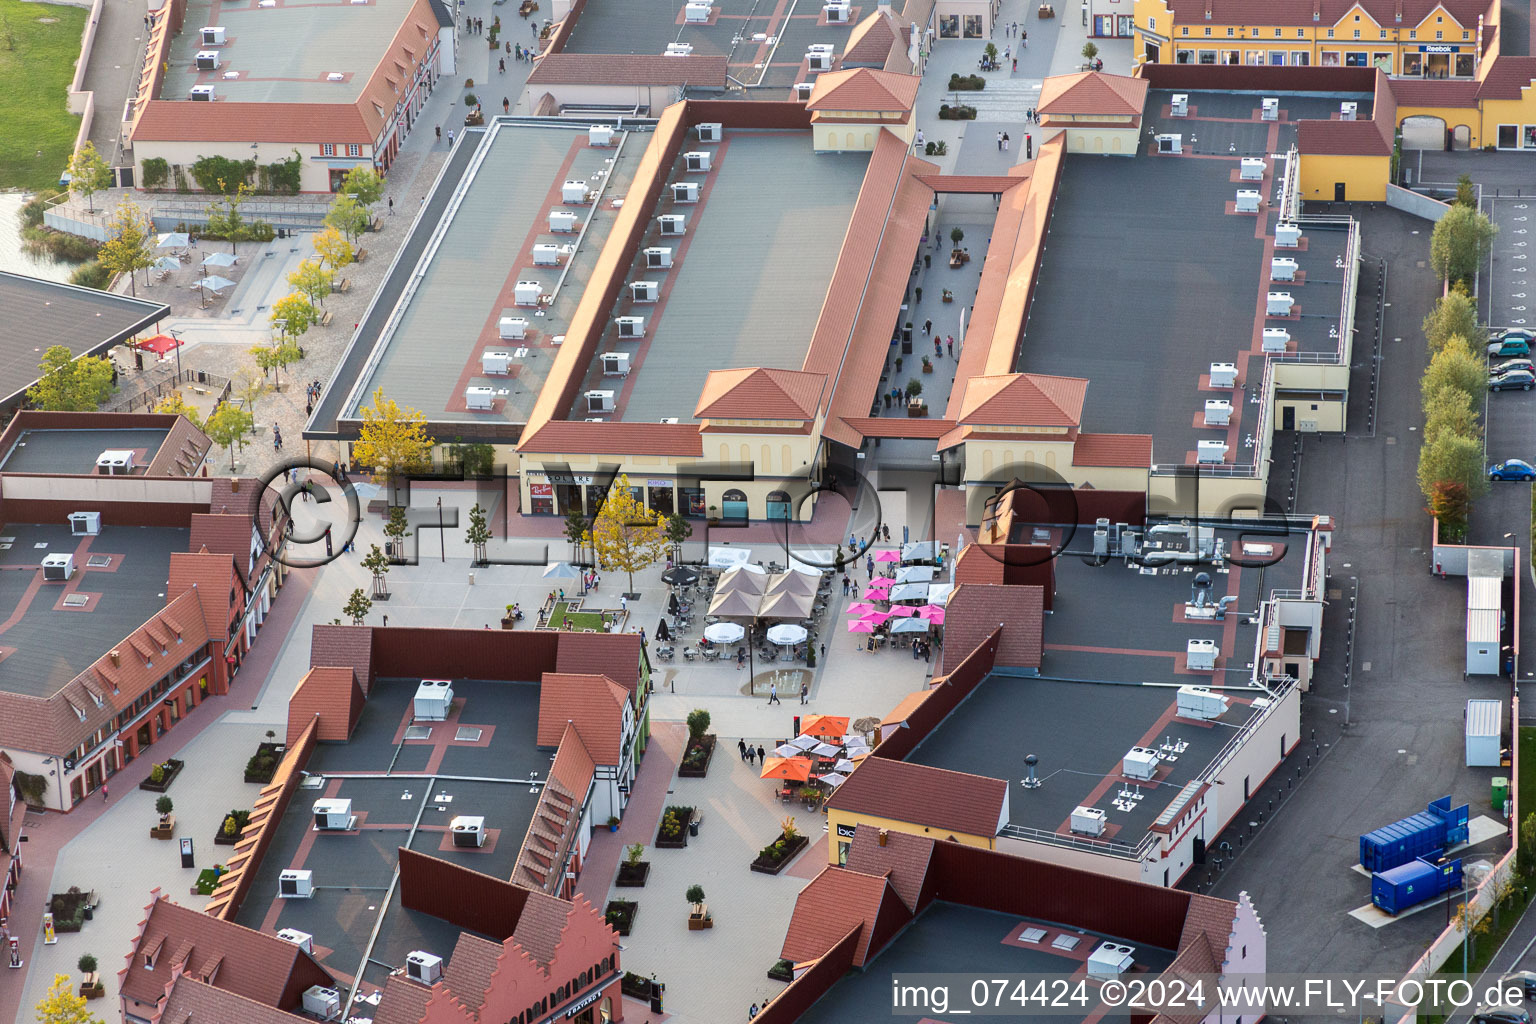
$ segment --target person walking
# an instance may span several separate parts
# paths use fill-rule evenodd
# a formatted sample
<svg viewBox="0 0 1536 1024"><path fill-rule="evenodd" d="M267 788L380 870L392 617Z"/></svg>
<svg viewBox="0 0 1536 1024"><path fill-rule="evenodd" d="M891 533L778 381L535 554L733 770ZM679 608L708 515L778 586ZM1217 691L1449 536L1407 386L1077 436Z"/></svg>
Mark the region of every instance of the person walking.
<svg viewBox="0 0 1536 1024"><path fill-rule="evenodd" d="M1006 153L1010 147L1010 136L1004 131L1002 138L1002 148Z"/></svg>
<svg viewBox="0 0 1536 1024"><path fill-rule="evenodd" d="M920 151L924 148L925 140L924 135L921 129L917 129L914 139L914 147L915 151Z"/></svg>
<svg viewBox="0 0 1536 1024"><path fill-rule="evenodd" d="M106 781L102 782L101 790L104 802L105 803L108 799L108 785Z"/></svg>
<svg viewBox="0 0 1536 1024"><path fill-rule="evenodd" d="M872 556L867 556L866 561L866 566L867 574L872 580L874 576L874 560Z"/></svg>
<svg viewBox="0 0 1536 1024"><path fill-rule="evenodd" d="M800 695L800 704L803 706L808 704L808 683L803 681L801 686Z"/></svg>
<svg viewBox="0 0 1536 1024"><path fill-rule="evenodd" d="M1011 46L1005 46L1004 51L1004 56L1005 60L1009 60L1012 56L1011 50Z"/></svg>
<svg viewBox="0 0 1536 1024"><path fill-rule="evenodd" d="M450 148L452 147L454 139L454 131L450 128L447 133L447 142Z"/></svg>
<svg viewBox="0 0 1536 1024"><path fill-rule="evenodd" d="M947 335L946 340L948 354L952 359L954 355L954 340L952 335Z"/></svg>
<svg viewBox="0 0 1536 1024"><path fill-rule="evenodd" d="M850 590L850 577L845 573L842 578L842 592L845 596L849 594Z"/></svg>
<svg viewBox="0 0 1536 1024"><path fill-rule="evenodd" d="M756 751L750 744L746 748L746 759L749 765L755 765L756 761Z"/></svg>
<svg viewBox="0 0 1536 1024"><path fill-rule="evenodd" d="M620 596L621 612L627 612L627 595L621 594Z"/></svg>
<svg viewBox="0 0 1536 1024"><path fill-rule="evenodd" d="M738 740L739 756L744 763L747 759L747 747L743 738Z"/></svg>
<svg viewBox="0 0 1536 1024"><path fill-rule="evenodd" d="M1030 133L1026 133L1025 139L1026 145L1026 159L1032 159L1032 136Z"/></svg>
<svg viewBox="0 0 1536 1024"><path fill-rule="evenodd" d="M504 113L509 113L509 98L504 96L503 103Z"/></svg>
<svg viewBox="0 0 1536 1024"><path fill-rule="evenodd" d="M770 694L768 704L771 705L779 703L776 692L776 683L770 682Z"/></svg>
<svg viewBox="0 0 1536 1024"><path fill-rule="evenodd" d="M1003 133L1000 131L996 133L996 142L998 150L1002 152L1003 146Z"/></svg>
<svg viewBox="0 0 1536 1024"><path fill-rule="evenodd" d="M393 197L388 197L388 216L394 216L394 204Z"/></svg>
<svg viewBox="0 0 1536 1024"><path fill-rule="evenodd" d="M758 757L758 762L765 762L766 758L766 750L760 745L759 745L756 752Z"/></svg>
<svg viewBox="0 0 1536 1024"><path fill-rule="evenodd" d="M1012 60L1012 71L1017 73L1018 67L1018 60L1015 56Z"/></svg>
<svg viewBox="0 0 1536 1024"><path fill-rule="evenodd" d="M498 61L499 70L499 74L505 74L505 62L504 58Z"/></svg>
<svg viewBox="0 0 1536 1024"><path fill-rule="evenodd" d="M923 330L924 336L930 336L932 328L932 323L931 319L925 319L923 326Z"/></svg>
<svg viewBox="0 0 1536 1024"><path fill-rule="evenodd" d="M440 124L435 127L436 136L439 141L442 137L442 129Z"/></svg>

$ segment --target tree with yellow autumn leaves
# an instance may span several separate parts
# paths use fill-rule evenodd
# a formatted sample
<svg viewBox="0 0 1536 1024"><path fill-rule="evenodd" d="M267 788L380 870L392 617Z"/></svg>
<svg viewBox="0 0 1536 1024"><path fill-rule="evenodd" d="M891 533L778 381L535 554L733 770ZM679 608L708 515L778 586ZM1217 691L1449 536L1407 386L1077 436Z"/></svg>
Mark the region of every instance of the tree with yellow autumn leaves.
<svg viewBox="0 0 1536 1024"><path fill-rule="evenodd" d="M630 592L634 592L633 573L645 569L665 557L670 544L665 522L661 516L646 507L633 493L627 475L621 475L611 484L600 509L584 539L593 548L599 567L605 570L618 570L627 572Z"/></svg>

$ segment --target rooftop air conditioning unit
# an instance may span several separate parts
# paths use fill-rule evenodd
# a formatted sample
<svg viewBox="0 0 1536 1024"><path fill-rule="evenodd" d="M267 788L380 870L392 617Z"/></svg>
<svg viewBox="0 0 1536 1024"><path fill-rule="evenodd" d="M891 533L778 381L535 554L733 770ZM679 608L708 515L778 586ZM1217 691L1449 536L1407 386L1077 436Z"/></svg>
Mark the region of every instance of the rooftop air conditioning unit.
<svg viewBox="0 0 1536 1024"><path fill-rule="evenodd" d="M1204 426L1224 426L1229 425L1232 412L1232 404L1229 400L1214 399L1204 401Z"/></svg>
<svg viewBox="0 0 1536 1024"><path fill-rule="evenodd" d="M579 205L586 203L588 192L587 182L583 180L566 180L562 186L562 203ZM553 221L550 228L554 230Z"/></svg>
<svg viewBox="0 0 1536 1024"><path fill-rule="evenodd" d="M70 553L50 553L44 557L41 564L44 582L66 582L72 577L74 570L74 555Z"/></svg>
<svg viewBox="0 0 1536 1024"><path fill-rule="evenodd" d="M1214 671L1216 666L1215 662L1218 652L1218 646L1215 641L1207 639L1189 639L1186 646L1187 667L1194 671Z"/></svg>
<svg viewBox="0 0 1536 1024"><path fill-rule="evenodd" d="M605 390L585 391L584 396L587 402L587 412L594 413L612 412L614 408L614 392Z"/></svg>
<svg viewBox="0 0 1536 1024"><path fill-rule="evenodd" d="M679 421L678 417L665 417L658 420L659 423L676 425Z"/></svg>
<svg viewBox="0 0 1536 1024"><path fill-rule="evenodd" d="M315 1016L322 1020L332 1020L338 1018L341 1012L340 993L335 989L315 985L304 991L302 999L302 1007L305 1013Z"/></svg>
<svg viewBox="0 0 1536 1024"><path fill-rule="evenodd" d="M525 338L528 322L525 318L518 317L502 317L499 321L499 337L504 340L520 340Z"/></svg>
<svg viewBox="0 0 1536 1024"><path fill-rule="evenodd" d="M1197 464L1221 464L1225 461L1225 457L1229 447L1226 443L1218 441L1200 440L1197 444Z"/></svg>
<svg viewBox="0 0 1536 1024"><path fill-rule="evenodd" d="M693 48L692 44L674 42L667 44L664 56L687 56L692 54Z"/></svg>
<svg viewBox="0 0 1536 1024"><path fill-rule="evenodd" d="M1158 154L1180 154L1182 150L1182 136L1178 134L1161 134L1156 136Z"/></svg>
<svg viewBox="0 0 1536 1024"><path fill-rule="evenodd" d="M684 19L686 23L698 24L707 23L714 12L713 6L708 3L689 2L684 5Z"/></svg>
<svg viewBox="0 0 1536 1024"><path fill-rule="evenodd" d="M1298 226L1291 224L1278 224L1275 229L1275 244L1277 248L1294 248L1299 247L1302 232Z"/></svg>
<svg viewBox="0 0 1536 1024"><path fill-rule="evenodd" d="M134 452L130 450L106 450L99 455L96 461L98 475L128 475L132 473L134 468Z"/></svg>
<svg viewBox="0 0 1536 1024"><path fill-rule="evenodd" d="M1267 292L1266 312L1268 316L1286 316L1291 315L1294 304L1293 296L1287 292Z"/></svg>
<svg viewBox="0 0 1536 1024"><path fill-rule="evenodd" d="M485 820L484 816L455 816L450 823L450 831L453 846L464 848L481 848L486 840Z"/></svg>
<svg viewBox="0 0 1536 1024"><path fill-rule="evenodd" d="M313 937L308 933L290 928L286 928L278 931L275 935L281 940L296 945L308 953L313 954Z"/></svg>
<svg viewBox="0 0 1536 1024"><path fill-rule="evenodd" d="M1263 179L1266 168L1265 160L1258 158L1242 158L1240 162L1240 180L1249 181L1259 181Z"/></svg>
<svg viewBox="0 0 1536 1024"><path fill-rule="evenodd" d="M534 265L545 266L559 266L562 251L560 246L547 243L534 244L532 251Z"/></svg>
<svg viewBox="0 0 1536 1024"><path fill-rule="evenodd" d="M624 352L609 352L601 355L602 372L604 376L627 376L630 371L630 353Z"/></svg>
<svg viewBox="0 0 1536 1024"><path fill-rule="evenodd" d="M549 231L556 233L573 233L577 231L578 219L575 213L557 210L551 212L549 218Z"/></svg>
<svg viewBox="0 0 1536 1024"><path fill-rule="evenodd" d="M313 874L312 870L289 869L281 872L279 878L279 898L313 898Z"/></svg>
<svg viewBox="0 0 1536 1024"><path fill-rule="evenodd" d="M428 985L435 984L442 976L443 961L441 957L422 951L413 951L406 957L406 966L407 976L412 980Z"/></svg>
<svg viewBox="0 0 1536 1024"><path fill-rule="evenodd" d="M1298 264L1296 260L1284 257L1272 258L1271 267L1271 280L1289 282L1295 280Z"/></svg>
<svg viewBox="0 0 1536 1024"><path fill-rule="evenodd" d="M467 408L472 411L492 411L494 407L495 392L493 388L485 386L470 386L465 389L465 400Z"/></svg>
<svg viewBox="0 0 1536 1024"><path fill-rule="evenodd" d="M1279 101L1277 97L1262 98L1261 105L1261 120L1268 121L1274 121L1278 120L1278 103Z"/></svg>
<svg viewBox="0 0 1536 1024"><path fill-rule="evenodd" d="M343 831L350 829L355 823L355 817L351 814L352 803L350 799L322 799L314 802L312 808L315 829Z"/></svg>
<svg viewBox="0 0 1536 1024"><path fill-rule="evenodd" d="M1235 200L1235 206L1236 212L1245 213L1257 213L1262 199L1260 191L1255 190L1237 190Z"/></svg>
<svg viewBox="0 0 1536 1024"><path fill-rule="evenodd" d="M654 281L635 281L630 284L632 295L632 301L638 303L656 303L659 298L659 283Z"/></svg>
<svg viewBox="0 0 1536 1024"><path fill-rule="evenodd" d="M215 86L211 85L199 85L192 87L189 93L189 99L195 101L213 101L215 97Z"/></svg>
<svg viewBox="0 0 1536 1024"><path fill-rule="evenodd" d="M827 23L832 24L842 24L848 22L851 14L851 4L843 0L837 0L837 2L828 3L824 5L823 9Z"/></svg>
<svg viewBox="0 0 1536 1024"><path fill-rule="evenodd" d="M512 358L510 351L488 350L482 353L482 373L489 375L505 375L509 373Z"/></svg>
<svg viewBox="0 0 1536 1024"><path fill-rule="evenodd" d="M1356 121L1358 113L1358 103L1351 101L1345 101L1340 103L1340 120L1345 121Z"/></svg>
<svg viewBox="0 0 1536 1024"><path fill-rule="evenodd" d="M807 54L818 53L830 56L835 51L832 44L817 43L807 46Z"/></svg>
<svg viewBox="0 0 1536 1024"><path fill-rule="evenodd" d="M646 259L645 266L650 269L669 268L673 265L673 256L671 248L661 247L653 247L643 250Z"/></svg>
<svg viewBox="0 0 1536 1024"><path fill-rule="evenodd" d="M1088 977L1113 978L1130 971L1134 964L1133 947L1113 942L1104 942L1088 956L1086 968Z"/></svg>
<svg viewBox="0 0 1536 1024"><path fill-rule="evenodd" d="M1159 763L1158 752L1150 748L1134 747L1122 758L1122 775L1133 780L1144 781L1150 780L1155 776Z"/></svg>
<svg viewBox="0 0 1536 1024"><path fill-rule="evenodd" d="M712 154L707 151L691 151L684 154L685 166L688 172L709 172L712 168Z"/></svg>
<svg viewBox="0 0 1536 1024"><path fill-rule="evenodd" d="M201 46L221 46L226 44L226 27L209 26L201 29Z"/></svg>
<svg viewBox="0 0 1536 1024"><path fill-rule="evenodd" d="M77 536L91 536L98 535L101 531L101 512L77 512L69 514L68 518L71 526L71 534Z"/></svg>
<svg viewBox="0 0 1536 1024"><path fill-rule="evenodd" d="M514 304L518 306L537 306L542 294L542 284L535 280L518 280L514 286Z"/></svg>
<svg viewBox="0 0 1536 1024"><path fill-rule="evenodd" d="M453 697L451 681L426 679L421 681L415 694L413 704L413 713L415 721L445 721L449 712Z"/></svg>
<svg viewBox="0 0 1536 1024"><path fill-rule="evenodd" d="M675 203L697 203L699 198L699 182L676 182L672 184L673 199Z"/></svg>
<svg viewBox="0 0 1536 1024"><path fill-rule="evenodd" d="M1072 812L1070 818L1070 829L1072 833L1097 837L1102 835L1107 825L1107 816L1103 810L1091 807L1078 806Z"/></svg>
<svg viewBox="0 0 1536 1024"><path fill-rule="evenodd" d="M201 71L217 70L220 66L220 52L216 50L197 51L194 62L196 70Z"/></svg>
<svg viewBox="0 0 1536 1024"><path fill-rule="evenodd" d="M807 54L808 70L815 72L825 72L831 70L835 59L832 53L826 52L811 52Z"/></svg>
<svg viewBox="0 0 1536 1024"><path fill-rule="evenodd" d="M671 214L658 217L661 236L682 236L685 232L685 218L681 215Z"/></svg>
<svg viewBox="0 0 1536 1024"><path fill-rule="evenodd" d="M1288 330L1275 328L1267 328L1262 331L1261 344L1261 350L1265 353L1274 354L1287 352L1291 336Z"/></svg>
<svg viewBox="0 0 1536 1024"><path fill-rule="evenodd" d="M794 84L795 99L799 101L808 101L812 92L815 84L808 81Z"/></svg>
<svg viewBox="0 0 1536 1024"><path fill-rule="evenodd" d="M1211 690L1208 686L1186 685L1179 687L1176 697L1176 713L1178 717L1195 720L1209 720L1221 717L1228 709L1228 698Z"/></svg>
<svg viewBox="0 0 1536 1024"><path fill-rule="evenodd" d="M590 125L588 131L589 146L598 147L610 147L613 143L614 129L610 126L604 125Z"/></svg>
<svg viewBox="0 0 1536 1024"><path fill-rule="evenodd" d="M1175 94L1171 97L1170 112L1171 116L1178 117L1188 117L1188 94Z"/></svg>
<svg viewBox="0 0 1536 1024"><path fill-rule="evenodd" d="M344 82L348 76L344 73L340 72L331 72L326 75L327 82Z"/></svg>
<svg viewBox="0 0 1536 1024"><path fill-rule="evenodd" d="M637 316L621 316L616 319L620 338L637 339L645 336L645 318Z"/></svg>
<svg viewBox="0 0 1536 1024"><path fill-rule="evenodd" d="M1220 362L1210 364L1210 383L1212 387L1227 388L1235 387L1235 382L1237 370L1235 364L1231 363Z"/></svg>
<svg viewBox="0 0 1536 1024"><path fill-rule="evenodd" d="M702 142L721 142L723 137L723 125L719 123L702 123L697 126L698 139Z"/></svg>

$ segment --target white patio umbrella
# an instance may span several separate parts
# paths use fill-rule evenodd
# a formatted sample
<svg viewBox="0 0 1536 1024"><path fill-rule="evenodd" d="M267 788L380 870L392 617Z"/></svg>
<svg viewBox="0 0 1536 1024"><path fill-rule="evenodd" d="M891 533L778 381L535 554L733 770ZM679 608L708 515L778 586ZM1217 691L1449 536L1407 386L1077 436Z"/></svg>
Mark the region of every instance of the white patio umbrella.
<svg viewBox="0 0 1536 1024"><path fill-rule="evenodd" d="M893 602L899 602L917 600L924 600L928 599L929 585L925 583L908 583L892 587L889 593L889 600Z"/></svg>
<svg viewBox="0 0 1536 1024"><path fill-rule="evenodd" d="M745 634L745 630L740 624L731 622L719 622L706 627L703 636L712 643L733 643L741 640Z"/></svg>
<svg viewBox="0 0 1536 1024"><path fill-rule="evenodd" d="M214 266L223 267L232 266L237 263L237 258L233 255L220 252L217 252L210 255L202 261L202 266Z"/></svg>
<svg viewBox="0 0 1536 1024"><path fill-rule="evenodd" d="M802 626L787 623L773 626L768 629L766 634L769 642L778 645L791 645L803 642L808 638L808 631Z"/></svg>
<svg viewBox="0 0 1536 1024"><path fill-rule="evenodd" d="M901 551L901 561L906 562L930 560L935 559L940 545L935 541L916 541L903 545Z"/></svg>
<svg viewBox="0 0 1536 1024"><path fill-rule="evenodd" d="M793 746L802 751L807 751L819 745L821 741L817 737L806 735L801 735L789 741L787 745Z"/></svg>
<svg viewBox="0 0 1536 1024"><path fill-rule="evenodd" d="M758 595L745 591L737 591L715 595L707 609L709 615L725 618L753 618L757 615L761 600Z"/></svg>
<svg viewBox="0 0 1536 1024"><path fill-rule="evenodd" d="M834 771L839 772L850 772L857 767L856 763L846 758L842 758L837 761L834 766Z"/></svg>
<svg viewBox="0 0 1536 1024"><path fill-rule="evenodd" d="M952 584L942 583L936 583L929 586L928 591L928 603L935 605L945 605L954 588Z"/></svg>
<svg viewBox="0 0 1536 1024"><path fill-rule="evenodd" d="M774 595L785 593L808 596L814 596L818 588L818 579L795 571L769 575L764 593Z"/></svg>
<svg viewBox="0 0 1536 1024"><path fill-rule="evenodd" d="M845 782L847 777L835 772L821 775L818 781L831 787L835 788Z"/></svg>
<svg viewBox="0 0 1536 1024"><path fill-rule="evenodd" d="M890 628L890 632L894 634L927 633L931 624L927 619L913 617L915 618L899 618Z"/></svg>
<svg viewBox="0 0 1536 1024"><path fill-rule="evenodd" d="M713 568L728 569L746 563L750 557L750 549L721 547L711 547L709 551L708 565Z"/></svg>
<svg viewBox="0 0 1536 1024"><path fill-rule="evenodd" d="M806 556L813 559L815 563L826 562L825 566L809 563L793 556L788 559L788 571L819 578L823 572L831 568L833 559L824 552L805 551Z"/></svg>
<svg viewBox="0 0 1536 1024"><path fill-rule="evenodd" d="M774 756L783 757L789 757L800 756L804 753L800 748L790 743L786 743L775 748L773 752Z"/></svg>
<svg viewBox="0 0 1536 1024"><path fill-rule="evenodd" d="M151 269L158 270L175 270L179 269L181 265L179 260L174 257L166 256L157 258L152 265Z"/></svg>
<svg viewBox="0 0 1536 1024"><path fill-rule="evenodd" d="M841 752L839 747L828 743L820 743L816 746L809 751L821 757L834 758Z"/></svg>
<svg viewBox="0 0 1536 1024"><path fill-rule="evenodd" d="M727 570L721 575L715 589L715 595L719 596L741 592L757 596L763 593L769 578L759 567L744 565Z"/></svg>
<svg viewBox="0 0 1536 1024"><path fill-rule="evenodd" d="M773 595L764 595L757 611L758 618L803 619L811 615L814 605L814 596L789 593L780 593Z"/></svg>
<svg viewBox="0 0 1536 1024"><path fill-rule="evenodd" d="M231 280L215 275L211 275L197 281L197 284L202 287L214 292L218 292L233 286L237 283Z"/></svg>
<svg viewBox="0 0 1536 1024"><path fill-rule="evenodd" d="M541 573L542 578L551 579L580 579L582 575L581 570L566 561L549 562Z"/></svg>
<svg viewBox="0 0 1536 1024"><path fill-rule="evenodd" d="M900 584L911 583L924 583L931 582L937 573L933 566L921 565L911 565L901 569L895 577L896 583Z"/></svg>
<svg viewBox="0 0 1536 1024"><path fill-rule="evenodd" d="M157 238L157 248L178 247L187 247L190 243L190 237L188 233L182 232L171 232L162 234Z"/></svg>

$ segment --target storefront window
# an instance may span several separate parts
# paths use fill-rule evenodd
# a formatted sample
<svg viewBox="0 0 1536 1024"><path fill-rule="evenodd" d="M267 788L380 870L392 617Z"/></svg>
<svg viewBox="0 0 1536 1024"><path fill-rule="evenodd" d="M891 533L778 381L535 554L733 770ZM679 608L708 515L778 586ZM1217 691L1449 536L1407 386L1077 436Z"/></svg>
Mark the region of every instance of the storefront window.
<svg viewBox="0 0 1536 1024"><path fill-rule="evenodd" d="M963 30L964 38L971 38L978 39L984 36L983 22L983 15L964 15Z"/></svg>
<svg viewBox="0 0 1536 1024"><path fill-rule="evenodd" d="M1366 52L1360 51L1354 51L1345 53L1345 66L1352 67L1364 67L1368 66L1368 56Z"/></svg>
<svg viewBox="0 0 1536 1024"><path fill-rule="evenodd" d="M1245 56L1245 64L1252 66L1263 65L1265 62L1265 55L1263 51L1255 50L1248 50Z"/></svg>
<svg viewBox="0 0 1536 1024"><path fill-rule="evenodd" d="M1423 60L1422 55L1414 52L1404 53L1403 70L1403 74L1410 76L1422 76L1423 72Z"/></svg>
<svg viewBox="0 0 1536 1024"><path fill-rule="evenodd" d="M675 501L672 481L660 480L649 480L648 485L649 498L648 506L652 511L664 516L671 516L675 510Z"/></svg>
<svg viewBox="0 0 1536 1024"><path fill-rule="evenodd" d="M1238 65L1240 62L1240 56L1239 51L1234 50L1223 51L1222 63L1226 65Z"/></svg>
<svg viewBox="0 0 1536 1024"><path fill-rule="evenodd" d="M1310 53L1299 51L1297 52L1292 52L1290 56L1290 62L1291 66L1308 66L1310 62Z"/></svg>
<svg viewBox="0 0 1536 1024"><path fill-rule="evenodd" d="M938 28L940 38L959 38L959 15L947 14L939 17Z"/></svg>
<svg viewBox="0 0 1536 1024"><path fill-rule="evenodd" d="M542 483L535 482L529 484L530 496L530 513L537 515L555 515L555 507L554 488L552 484L546 482Z"/></svg>
<svg viewBox="0 0 1536 1024"><path fill-rule="evenodd" d="M1455 62L1454 74L1458 77L1472 77L1475 73L1475 54L1456 54L1454 58Z"/></svg>
<svg viewBox="0 0 1536 1024"><path fill-rule="evenodd" d="M1523 148L1536 148L1536 125L1525 125L1522 132Z"/></svg>
<svg viewBox="0 0 1536 1024"><path fill-rule="evenodd" d="M1385 73L1391 74L1393 66L1393 56L1389 53L1374 53L1372 60L1373 65Z"/></svg>
<svg viewBox="0 0 1536 1024"><path fill-rule="evenodd" d="M1191 64L1195 62L1195 56L1194 51L1186 49L1176 50L1175 57L1176 64Z"/></svg>
<svg viewBox="0 0 1536 1024"><path fill-rule="evenodd" d="M1269 66L1284 66L1286 62L1286 53L1283 51L1269 51Z"/></svg>
<svg viewBox="0 0 1536 1024"><path fill-rule="evenodd" d="M1340 64L1340 54L1336 51L1323 51L1320 56L1320 66L1327 67L1338 67Z"/></svg>
<svg viewBox="0 0 1536 1024"><path fill-rule="evenodd" d="M1217 63L1216 58L1216 51L1212 50L1200 50L1198 56L1198 63L1202 65L1213 65Z"/></svg>
<svg viewBox="0 0 1536 1024"><path fill-rule="evenodd" d="M689 517L702 518L706 515L706 506L703 488L685 488L679 488L683 504L684 514Z"/></svg>
<svg viewBox="0 0 1536 1024"><path fill-rule="evenodd" d="M586 507L589 515L596 515L601 508L606 495L606 487L598 484L587 484L585 490Z"/></svg>

